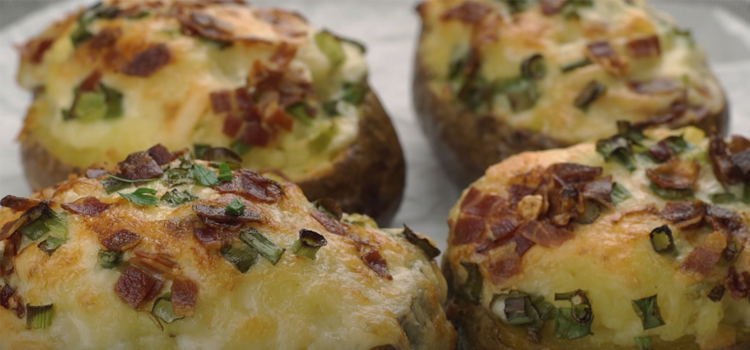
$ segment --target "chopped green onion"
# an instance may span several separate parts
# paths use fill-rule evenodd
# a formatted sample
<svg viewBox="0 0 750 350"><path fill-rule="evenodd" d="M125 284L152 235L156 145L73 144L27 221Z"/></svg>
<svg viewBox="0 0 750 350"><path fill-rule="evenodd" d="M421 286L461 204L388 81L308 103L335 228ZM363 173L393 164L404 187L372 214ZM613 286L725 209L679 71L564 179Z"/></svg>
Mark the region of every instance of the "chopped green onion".
<svg viewBox="0 0 750 350"><path fill-rule="evenodd" d="M323 246L327 245L327 241L323 235L311 230L303 229L299 231L299 239L295 241L292 248L292 252L296 255L315 260L317 251Z"/></svg>
<svg viewBox="0 0 750 350"><path fill-rule="evenodd" d="M574 320L572 308L558 308L554 333L555 337L563 339L576 339L593 334L591 331L591 322L583 324L580 324Z"/></svg>
<svg viewBox="0 0 750 350"><path fill-rule="evenodd" d="M646 140L646 136L643 133L643 129L638 127L633 126L630 122L622 120L618 120L616 123L618 131L618 135L622 136L632 143L638 145L640 141Z"/></svg>
<svg viewBox="0 0 750 350"><path fill-rule="evenodd" d="M723 282L724 281L721 281L716 283L707 296L710 300L716 302L720 302L722 299L725 293L726 288Z"/></svg>
<svg viewBox="0 0 750 350"><path fill-rule="evenodd" d="M277 264L285 250L281 248L253 227L248 229L240 234L240 238L243 242L256 250L265 258L270 261L273 265Z"/></svg>
<svg viewBox="0 0 750 350"><path fill-rule="evenodd" d="M503 2L507 5L512 14L523 12L528 6L529 5L528 0L500 0Z"/></svg>
<svg viewBox="0 0 750 350"><path fill-rule="evenodd" d="M575 222L581 224L590 224L594 222L599 216L601 211L601 206L597 201L591 200L585 200L585 208L583 213L579 216L575 218Z"/></svg>
<svg viewBox="0 0 750 350"><path fill-rule="evenodd" d="M132 183L130 184L137 183L143 183L152 181L155 179L137 179L133 180L120 177L115 175L109 174L105 174L107 177L115 179L121 182Z"/></svg>
<svg viewBox="0 0 750 350"><path fill-rule="evenodd" d="M112 269L120 266L123 262L123 252L119 251L104 250L100 250L98 254L98 261L100 266L105 269Z"/></svg>
<svg viewBox="0 0 750 350"><path fill-rule="evenodd" d="M250 151L251 148L252 150L252 146L245 143L239 140L236 140L230 147L230 149L239 155L243 155Z"/></svg>
<svg viewBox="0 0 750 350"><path fill-rule="evenodd" d="M47 233L49 229L44 220L37 219L20 227L18 230L20 232L29 239L33 241L37 240Z"/></svg>
<svg viewBox="0 0 750 350"><path fill-rule="evenodd" d="M115 178L110 177L106 177L100 181L106 193L110 194L132 186L132 184L128 182L121 181Z"/></svg>
<svg viewBox="0 0 750 350"><path fill-rule="evenodd" d="M47 253L51 254L68 240L65 238L61 238L50 235L50 236L39 244L38 243L38 248Z"/></svg>
<svg viewBox="0 0 750 350"><path fill-rule="evenodd" d="M616 204L617 204L627 199L632 197L632 194L623 186L616 182L613 186L613 191L612 189L611 195L612 201Z"/></svg>
<svg viewBox="0 0 750 350"><path fill-rule="evenodd" d="M579 68L587 66L593 63L590 59L586 58L582 59L582 60L570 63L571 64L564 65L561 67L561 71L565 73L572 71Z"/></svg>
<svg viewBox="0 0 750 350"><path fill-rule="evenodd" d="M303 102L299 102L287 108L286 112L304 125L309 126L313 124L313 120L308 113L306 104Z"/></svg>
<svg viewBox="0 0 750 350"><path fill-rule="evenodd" d="M343 212L338 202L330 198L321 198L312 203L315 207L315 208L327 215L336 220L341 220L342 218Z"/></svg>
<svg viewBox="0 0 750 350"><path fill-rule="evenodd" d="M104 119L113 119L122 116L123 112L123 94L120 92L101 83L100 82L94 91L89 91L81 92L79 87L75 89L75 96L73 106L68 110L64 110L63 119L67 121L74 119L83 122L92 122Z"/></svg>
<svg viewBox="0 0 750 350"><path fill-rule="evenodd" d="M497 83L496 88L498 92L503 94L508 98L513 112L520 112L534 107L539 96L532 81L520 78L516 78L514 79L504 80Z"/></svg>
<svg viewBox="0 0 750 350"><path fill-rule="evenodd" d="M545 77L546 71L546 65L544 57L540 54L535 54L528 58L523 61L521 67L522 77L526 79L533 80L540 80Z"/></svg>
<svg viewBox="0 0 750 350"><path fill-rule="evenodd" d="M215 172L212 170L201 164L195 164L193 168L193 175L195 180L201 185L208 187L216 185L220 183Z"/></svg>
<svg viewBox="0 0 750 350"><path fill-rule="evenodd" d="M441 253L439 249L433 245L429 239L420 236L415 233L408 227L404 224L403 234L407 241L421 249L430 260L434 259Z"/></svg>
<svg viewBox="0 0 750 350"><path fill-rule="evenodd" d="M240 200L236 198L225 208L226 213L230 215L239 216L243 213L246 207L246 205Z"/></svg>
<svg viewBox="0 0 750 350"><path fill-rule="evenodd" d="M650 238L651 244L653 248L656 252L660 253L669 252L675 248L674 241L671 229L667 225L663 225L652 230L650 234Z"/></svg>
<svg viewBox="0 0 750 350"><path fill-rule="evenodd" d="M225 162L220 164L219 169L219 173L218 178L221 182L225 182L232 181L233 179L233 174L231 169L229 165Z"/></svg>
<svg viewBox="0 0 750 350"><path fill-rule="evenodd" d="M157 299L154 304L151 313L160 320L168 324L173 322L184 318L184 316L176 316L174 308L171 302L171 293L168 293L163 296Z"/></svg>
<svg viewBox="0 0 750 350"><path fill-rule="evenodd" d="M550 302L546 301L543 296L532 296L531 299L534 306L537 310L539 314L541 320L547 321L550 320L554 320L556 316L556 312L557 308Z"/></svg>
<svg viewBox="0 0 750 350"><path fill-rule="evenodd" d="M135 192L127 193L118 192L118 194L132 203L138 206L157 206L159 199L154 195L158 193L157 190L152 189L148 188L139 188L134 191Z"/></svg>
<svg viewBox="0 0 750 350"><path fill-rule="evenodd" d="M332 68L337 68L345 61L346 57L345 53L338 38L326 30L324 30L317 33L314 38L316 44L321 51L325 54L329 61Z"/></svg>
<svg viewBox="0 0 750 350"><path fill-rule="evenodd" d="M202 159L204 152L210 148L211 148L211 146L206 144L195 144L193 145L194 151L193 153L196 159Z"/></svg>
<svg viewBox="0 0 750 350"><path fill-rule="evenodd" d="M504 313L509 324L518 325L528 324L534 322L534 317L533 313L537 311L530 307L531 305L530 298L527 296L517 296L513 297L509 297L505 299L504 308Z"/></svg>
<svg viewBox="0 0 750 350"><path fill-rule="evenodd" d="M329 127L324 130L314 138L310 142L310 148L316 152L320 153L326 150L333 140L338 133L339 129L336 123L332 123Z"/></svg>
<svg viewBox="0 0 750 350"><path fill-rule="evenodd" d="M165 171L164 180L163 182L169 187L173 187L184 184L193 184L194 180L190 170L178 168L173 168Z"/></svg>
<svg viewBox="0 0 750 350"><path fill-rule="evenodd" d="M605 161L614 160L622 165L630 171L634 171L636 168L631 159L631 155L633 154L630 142L624 137L620 135L615 135L615 136L597 141L596 148L597 152L601 154Z"/></svg>
<svg viewBox="0 0 750 350"><path fill-rule="evenodd" d="M337 107L338 107L338 100L333 100L322 103L322 108L326 115L330 117L334 117L339 115L340 114Z"/></svg>
<svg viewBox="0 0 750 350"><path fill-rule="evenodd" d="M669 200L682 200L686 199L693 198L694 194L693 189L670 189L664 188L659 186L654 183L650 183L650 188L655 194L664 199Z"/></svg>
<svg viewBox="0 0 750 350"><path fill-rule="evenodd" d="M187 190L181 191L174 189L166 193L159 199L173 207L179 206L185 203L191 202L199 198Z"/></svg>
<svg viewBox="0 0 750 350"><path fill-rule="evenodd" d="M454 56L451 61L449 67L449 80L455 80L463 77L464 73L469 62L469 53L457 54L459 52L455 50Z"/></svg>
<svg viewBox="0 0 750 350"><path fill-rule="evenodd" d="M607 90L606 86L602 84L595 80L591 80L576 98L573 104L578 108L584 111L588 109L590 105L605 94Z"/></svg>
<svg viewBox="0 0 750 350"><path fill-rule="evenodd" d="M742 202L746 204L750 204L750 183L747 183L744 185L743 192Z"/></svg>
<svg viewBox="0 0 750 350"><path fill-rule="evenodd" d="M67 226L67 214L63 213L57 213L51 210L45 212L46 216L44 220L50 230L55 237L63 239L68 237L67 236L68 231Z"/></svg>
<svg viewBox="0 0 750 350"><path fill-rule="evenodd" d="M744 245L738 242L737 239L732 239L727 245L725 249L723 250L722 255L724 259L728 262L733 263L744 249Z"/></svg>
<svg viewBox="0 0 750 350"><path fill-rule="evenodd" d="M690 149L690 144L684 140L683 135L678 136L670 136L665 139L668 145L676 155Z"/></svg>
<svg viewBox="0 0 750 350"><path fill-rule="evenodd" d="M242 273L247 272L257 261L258 255L258 251L245 244L238 244L236 245L227 245L223 247L220 252L228 261L235 265L238 270Z"/></svg>
<svg viewBox="0 0 750 350"><path fill-rule="evenodd" d="M27 328L32 329L44 329L50 326L52 322L53 314L53 304L46 305L40 306L34 306L27 304L26 306Z"/></svg>
<svg viewBox="0 0 750 350"><path fill-rule="evenodd" d="M738 200L736 196L732 193L729 193L725 192L723 193L715 193L709 194L709 198L712 203L717 204L724 204L733 203L737 201Z"/></svg>
<svg viewBox="0 0 750 350"><path fill-rule="evenodd" d="M350 103L356 106L360 105L364 100L366 95L370 90L368 86L364 81L359 83L344 83L343 88L343 95L342 100Z"/></svg>
<svg viewBox="0 0 750 350"><path fill-rule="evenodd" d="M655 328L665 324L661 316L657 301L657 294L649 297L632 301L632 306L639 318L641 318L644 330Z"/></svg>
<svg viewBox="0 0 750 350"><path fill-rule="evenodd" d="M651 336L645 336L643 337L635 337L636 344L638 348L638 350L654 350Z"/></svg>
<svg viewBox="0 0 750 350"><path fill-rule="evenodd" d="M483 279L481 273L477 264L461 261L461 265L465 268L467 274L467 278L463 285L459 287L458 294L459 298L473 303L478 304L481 298L481 294L483 285Z"/></svg>

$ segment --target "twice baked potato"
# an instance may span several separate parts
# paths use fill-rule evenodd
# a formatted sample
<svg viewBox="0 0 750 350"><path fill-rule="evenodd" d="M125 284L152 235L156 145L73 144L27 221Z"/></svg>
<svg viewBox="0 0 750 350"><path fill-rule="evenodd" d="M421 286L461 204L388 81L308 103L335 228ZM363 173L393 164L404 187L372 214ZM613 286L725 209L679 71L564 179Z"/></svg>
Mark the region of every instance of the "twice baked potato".
<svg viewBox="0 0 750 350"><path fill-rule="evenodd" d="M4 197L0 214L0 276L0 338L1 349L399 349L455 349L456 333L443 311L448 288L434 258L439 253L431 240L406 228L380 230L367 215L343 215L332 201L308 202L299 187L291 183L278 183L246 169L230 170L227 163L217 164L191 159L190 154L172 154L160 145L143 152L133 153L115 169L89 168L86 173L37 192L29 198ZM139 173L139 183L123 180L127 174Z"/></svg>
<svg viewBox="0 0 750 350"><path fill-rule="evenodd" d="M483 174L486 168L518 152L564 147L614 134L615 120L626 120L639 125L666 125L673 128L691 124L708 131L715 127L723 134L727 126L727 102L717 80L707 66L703 51L695 44L689 32L678 27L669 17L645 5L644 1L595 0L496 1L492 0L429 0L418 6L422 29L417 51L413 84L414 102L420 124L446 171L464 187Z"/></svg>
<svg viewBox="0 0 750 350"><path fill-rule="evenodd" d="M18 83L36 93L20 136L25 174L34 190L49 186L98 161L113 164L127 155L160 142L170 149L194 147L198 153L209 147L229 149L245 168L274 173L300 185L310 200L326 197L337 199L346 212L362 212L386 223L400 205L404 183L404 161L398 138L384 109L368 84L363 45L311 27L301 15L278 9L249 7L241 1L106 0L65 18L23 46Z"/></svg>
<svg viewBox="0 0 750 350"><path fill-rule="evenodd" d="M747 349L750 342L750 301L750 256L747 252L750 221L750 169L746 166L750 155L750 141L736 135L728 143L716 135L709 140L698 128L689 127L674 132L664 129L642 132L635 128L596 143L586 143L566 149L522 153L492 167L464 193L449 215L450 236L443 266L450 287L448 315L457 327L460 342L468 349L582 349L733 349Z"/></svg>

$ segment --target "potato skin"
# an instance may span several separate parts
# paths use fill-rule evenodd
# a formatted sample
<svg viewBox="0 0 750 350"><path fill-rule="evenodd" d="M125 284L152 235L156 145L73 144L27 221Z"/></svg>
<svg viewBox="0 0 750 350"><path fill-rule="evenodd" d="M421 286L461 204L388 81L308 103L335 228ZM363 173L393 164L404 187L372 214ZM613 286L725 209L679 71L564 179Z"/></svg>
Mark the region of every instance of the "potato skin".
<svg viewBox="0 0 750 350"><path fill-rule="evenodd" d="M447 91L442 95L435 94L428 86L433 77L422 61L423 53L418 49L415 60L413 80L412 84L414 103L419 123L433 150L451 179L461 187L465 187L484 174L487 168L512 155L523 152L567 147L571 144L556 140L553 136L528 130L518 129L491 115L477 115L463 106ZM715 128L722 136L726 135L729 118L728 106L725 100L723 109L717 114L708 116L696 126L708 132Z"/></svg>
<svg viewBox="0 0 750 350"><path fill-rule="evenodd" d="M397 135L389 117L374 92L370 91L363 102L357 139L341 155L324 175L308 178L297 183L303 190L308 199L312 201L322 198L331 198L337 200L345 212L368 214L377 220L380 225L386 226L395 214L401 203L405 180L405 164L401 147ZM20 137L22 160L26 177L33 190L39 190L67 179L68 175L80 172L78 168L62 162L37 141L33 135L25 130Z"/></svg>

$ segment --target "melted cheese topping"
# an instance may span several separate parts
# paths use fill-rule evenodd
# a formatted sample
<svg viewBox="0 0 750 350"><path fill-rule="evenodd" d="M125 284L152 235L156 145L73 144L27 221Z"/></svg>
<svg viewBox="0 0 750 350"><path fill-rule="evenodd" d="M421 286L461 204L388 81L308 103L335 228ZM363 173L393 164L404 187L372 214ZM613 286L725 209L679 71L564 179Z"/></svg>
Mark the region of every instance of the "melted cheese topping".
<svg viewBox="0 0 750 350"><path fill-rule="evenodd" d="M704 295L727 274L729 264L720 262L707 277L695 276L680 267L693 249L702 244L712 231L710 227L697 230L681 230L659 216L658 212L638 211L653 204L659 211L668 203L650 190L646 170L656 164L646 157L637 157L637 170L631 173L618 163L604 162L593 144L583 144L572 148L516 155L487 170L487 174L472 185L483 192L506 196L509 179L538 167L544 168L554 163L567 162L603 168L603 177L613 175L612 181L624 186L633 196L619 203L614 212L603 210L601 216L590 225L575 225L574 237L558 247L533 246L521 259L521 272L495 285L486 276L480 304L489 309L493 296L515 290L545 297L548 302L554 300L554 295L579 289L587 291L595 317L591 329L593 334L576 340L560 340L553 336L554 321L548 322L541 336L546 344L567 347L577 344L582 348L603 348L614 345L634 348L634 337L649 335L667 341L676 341L684 337L694 338L703 350L733 345L737 338L747 339L750 334L750 305L745 298L738 301L726 294L720 302L713 302ZM695 187L695 198L710 204L709 194L725 192L714 176L707 155L708 141L699 129L687 128L671 135L683 134L691 148L679 156L683 159L697 159L701 165L700 176ZM450 246L447 254L459 281L466 279L466 273L458 267L461 260L478 263L485 276L489 275L487 267L493 258L475 253L476 244ZM644 331L630 301L658 295L657 300L665 325ZM657 254L651 245L649 235L653 229L668 223L674 235L677 255ZM746 204L739 203L719 205L741 216L745 225L750 224L750 210ZM738 272L750 270L750 255L742 253L734 264ZM645 133L651 140L658 141L671 134L663 130ZM456 222L461 211L458 204L451 211L450 217ZM728 189L741 197L743 185ZM559 307L569 307L570 302L554 302ZM748 247L746 237L739 237L744 247ZM489 254L508 254L501 251Z"/></svg>
<svg viewBox="0 0 750 350"><path fill-rule="evenodd" d="M725 100L718 82L707 66L704 53L690 38L674 34L677 27L672 19L646 6L643 1L634 1L633 6L622 0L595 0L591 6L582 6L577 9L578 19L561 14L545 16L537 2L513 16L504 1L472 0L495 9L488 17L499 21L498 25L487 30L498 40L475 44L479 25L441 18L449 11L467 2L463 0L431 0L422 4L419 9L423 22L421 39L419 45L419 62L431 74L429 86L437 96L445 96L445 91L451 91L448 79L451 63L467 53L471 44L478 48L480 66L479 75L487 82L496 82L519 77L521 73L521 63L532 55L541 54L546 62L546 76L535 83L538 98L533 108L513 113L509 101L501 95L492 101L492 114L516 128L542 133L569 144L595 140L615 133L614 122L618 120L641 121L667 113L672 102L681 97L682 91L659 94L638 94L628 87L628 80L643 82L664 78L675 79L687 91L688 105L705 107L713 115L725 108ZM619 55L630 67L624 76L613 75L595 63L567 72L562 72L561 67L584 59L587 44L603 40L608 41ZM662 54L655 58L638 58L628 55L627 41L648 37L657 34ZM596 80L606 86L607 92L585 111L576 108L573 102L591 80ZM684 117L687 122L697 118L695 111L688 111Z"/></svg>
<svg viewBox="0 0 750 350"><path fill-rule="evenodd" d="M290 45L298 50L289 67L314 85L320 102L341 97L343 84L360 82L366 77L367 67L362 52L349 42L341 41L345 56L344 64L333 70L328 58L316 45L314 37L317 32L296 15L279 10L277 15L290 17L290 34L276 30L263 17L266 10L230 4L205 6L201 11L232 25L234 36L243 39L222 50L201 37L181 34L179 22L175 16L159 14L137 19L122 18L94 21L90 26L91 33L96 34L107 28L121 31L115 54L104 57L85 45L76 50L69 36L78 28L77 13L52 26L30 43L52 38L52 43L39 64L31 63L31 55L24 53L18 79L21 85L29 90L42 88L29 110L21 138L34 138L62 162L82 168L99 161L115 162L134 152L160 142L172 150L198 144L209 144L215 147L228 147L235 141L222 132L225 116L214 114L209 96L214 91L233 90L244 85L256 60L267 64L280 45ZM337 117L317 116L309 126L296 121L291 131L281 130L267 147L254 147L244 155L244 166L251 169L280 171L294 181L329 168L331 164L357 136L360 109L341 101ZM74 89L95 70L103 72L102 83L123 93L124 116L116 119L101 120L89 123L63 120L61 111L71 107L74 97ZM153 42L166 44L171 56L169 63L148 77L129 76L118 72L117 64L129 59ZM311 142L332 129L335 131L331 140L322 150L310 147ZM146 2L138 0L117 2L121 8ZM165 6L171 6L172 0L160 1Z"/></svg>
<svg viewBox="0 0 750 350"><path fill-rule="evenodd" d="M427 259L422 251L403 237L400 230L382 230L348 224L348 231L377 248L387 264L392 280L380 277L363 262L352 240L329 232L311 216L314 206L307 201L299 188L291 184L284 185L282 199L276 204L253 203L263 215L262 223L250 224L286 251L275 266L262 257L245 273L241 273L214 248L204 247L193 236L193 224L197 219L190 203L174 208L162 203L156 207L138 207L117 194L106 195L98 180L79 178L37 193L34 198L53 200L52 209L61 212L60 205L90 195L113 205L98 216L90 217L73 214L67 215L68 241L49 256L24 237L23 249L14 260L16 270L6 281L32 305L54 304L54 316L49 329L26 330L26 320L17 318L12 311L0 309L0 336L3 348L14 349L316 349L371 349L389 344L396 349L451 349L455 341L455 332L442 311L447 287L436 263ZM104 232L115 232L126 228L144 237L136 249L170 256L178 264L177 273L199 283L199 292L194 316L166 324L162 332L148 316L148 311L136 311L122 301L113 290L122 270L100 268L96 257L103 248L98 237ZM325 236L328 244L317 251L316 261L293 254L291 248L302 228L313 230ZM222 195L210 188L192 185L179 185L179 191L188 190L203 200L230 200L235 195ZM144 186L158 190L158 198L168 190L158 180ZM4 224L20 215L4 208L0 212ZM416 323L418 329L402 327L409 319ZM169 292L168 281L159 295ZM153 300L142 308L151 311ZM132 251L125 253L124 260L133 257ZM120 192L133 192L133 187Z"/></svg>

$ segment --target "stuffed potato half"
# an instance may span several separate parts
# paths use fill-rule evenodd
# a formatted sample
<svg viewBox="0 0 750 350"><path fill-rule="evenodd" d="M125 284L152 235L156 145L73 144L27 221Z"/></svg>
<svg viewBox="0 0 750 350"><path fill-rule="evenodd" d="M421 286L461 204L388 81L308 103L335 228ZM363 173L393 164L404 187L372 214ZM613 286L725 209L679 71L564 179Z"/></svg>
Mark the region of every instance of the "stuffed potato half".
<svg viewBox="0 0 750 350"><path fill-rule="evenodd" d="M667 125L672 128L693 124L709 132L714 126L721 134L726 130L728 117L725 97L716 79L706 64L704 54L687 31L682 29L665 15L648 7L643 1L597 0L494 1L490 0L433 0L423 2L417 9L423 23L416 56L413 84L414 102L419 121L436 154L451 177L464 187L481 176L488 167L516 153L562 147L601 138L613 133L615 120L626 120L641 125Z"/></svg>
<svg viewBox="0 0 750 350"><path fill-rule="evenodd" d="M25 172L31 186L37 190L65 179L67 175L98 162L115 163L130 153L160 142L172 149L195 147L198 154L208 147L232 149L244 167L265 172L270 171L299 184L312 201L326 196L338 200L347 212L364 212L385 223L396 212L402 197L405 167L399 142L389 118L367 82L367 66L361 44L312 27L298 14L282 10L250 7L239 1L183 1L105 0L57 22L23 47L19 83L36 94L20 134Z"/></svg>
<svg viewBox="0 0 750 350"><path fill-rule="evenodd" d="M439 252L429 239L408 229L380 229L368 216L343 214L333 201L308 202L297 185L277 182L246 169L230 170L227 163L216 164L192 159L189 153L173 154L160 145L145 152L133 153L115 169L87 169L86 176L74 177L26 198L7 196L1 201L0 222L2 233L0 273L3 277L0 292L1 349L250 349L454 349L456 333L442 310L448 288L434 258ZM137 173L138 182L124 180Z"/></svg>
<svg viewBox="0 0 750 350"><path fill-rule="evenodd" d="M750 341L750 301L750 259L747 253L750 218L750 175L744 161L750 157L750 141L737 136L726 142L718 136L706 138L701 130L690 127L673 132L662 129L645 132L631 127L613 137L560 150L522 153L488 169L485 175L468 188L450 214L449 246L443 266L452 296L448 312L459 332L459 339L468 339L469 349L745 349Z"/></svg>

